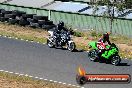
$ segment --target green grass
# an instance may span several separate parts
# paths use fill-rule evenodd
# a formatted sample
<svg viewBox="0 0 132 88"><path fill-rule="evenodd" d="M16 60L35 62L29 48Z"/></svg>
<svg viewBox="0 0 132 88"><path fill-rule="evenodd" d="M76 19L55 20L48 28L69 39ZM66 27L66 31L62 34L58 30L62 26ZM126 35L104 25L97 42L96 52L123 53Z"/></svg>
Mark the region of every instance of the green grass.
<svg viewBox="0 0 132 88"><path fill-rule="evenodd" d="M45 37L43 38L39 38L32 35L28 36L30 35L20 35L13 33L9 33L4 31L0 31L0 35L5 36L16 38L17 36L18 39L22 39L32 41L43 43L46 43L47 39Z"/></svg>
<svg viewBox="0 0 132 88"><path fill-rule="evenodd" d="M4 78L10 79L16 81L22 82L27 81L34 81L32 78L24 76L20 76L16 75L3 72L0 72L0 76Z"/></svg>
<svg viewBox="0 0 132 88"><path fill-rule="evenodd" d="M79 37L83 37L85 35L83 33L78 31L74 31L74 36Z"/></svg>
<svg viewBox="0 0 132 88"><path fill-rule="evenodd" d="M0 86L3 81L4 83L5 81L6 85L10 86L14 86L9 83L11 82L15 82L13 83L17 82L17 84L20 84L18 86L22 84L26 85L30 85L29 84L31 85L27 87L30 88L28 87L35 88L77 88L75 87L74 87L66 85L56 83L42 80L37 79L24 76L21 76L17 75L4 72L0 72L0 80L2 80L2 82L0 82ZM19 87L14 87L17 88Z"/></svg>

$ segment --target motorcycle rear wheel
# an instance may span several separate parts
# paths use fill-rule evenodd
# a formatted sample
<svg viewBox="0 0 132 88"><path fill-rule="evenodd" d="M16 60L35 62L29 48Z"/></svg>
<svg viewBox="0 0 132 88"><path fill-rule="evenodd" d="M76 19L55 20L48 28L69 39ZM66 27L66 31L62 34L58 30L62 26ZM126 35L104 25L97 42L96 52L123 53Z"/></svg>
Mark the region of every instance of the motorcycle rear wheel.
<svg viewBox="0 0 132 88"><path fill-rule="evenodd" d="M73 51L75 50L75 43L73 42L67 44L67 49L72 52Z"/></svg>

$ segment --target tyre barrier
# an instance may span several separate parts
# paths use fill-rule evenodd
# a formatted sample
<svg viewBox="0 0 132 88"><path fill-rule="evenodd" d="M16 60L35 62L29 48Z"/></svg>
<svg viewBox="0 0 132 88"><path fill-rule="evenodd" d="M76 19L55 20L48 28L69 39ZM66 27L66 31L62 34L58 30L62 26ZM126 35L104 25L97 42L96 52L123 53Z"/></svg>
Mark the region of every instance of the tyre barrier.
<svg viewBox="0 0 132 88"><path fill-rule="evenodd" d="M19 22L19 25L22 26L30 25L30 22L25 19L22 18Z"/></svg>
<svg viewBox="0 0 132 88"><path fill-rule="evenodd" d="M4 14L0 13L0 17L4 17Z"/></svg>
<svg viewBox="0 0 132 88"><path fill-rule="evenodd" d="M14 10L13 12L12 10L12 14L18 16L23 16L21 15L26 14L26 12Z"/></svg>
<svg viewBox="0 0 132 88"><path fill-rule="evenodd" d="M33 19L38 20L43 20L48 21L48 16L39 16L35 15L34 14Z"/></svg>
<svg viewBox="0 0 132 88"><path fill-rule="evenodd" d="M10 18L9 18L8 22L10 23L8 24L14 24L18 23L18 20Z"/></svg>
<svg viewBox="0 0 132 88"><path fill-rule="evenodd" d="M12 14L5 14L4 17L9 19L10 18L15 19L16 16Z"/></svg>
<svg viewBox="0 0 132 88"><path fill-rule="evenodd" d="M27 18L25 19L29 18L33 19L33 16L37 14L22 14L22 18Z"/></svg>
<svg viewBox="0 0 132 88"><path fill-rule="evenodd" d="M4 14L12 14L12 11L7 11L3 9L2 11L1 9L1 13Z"/></svg>
<svg viewBox="0 0 132 88"><path fill-rule="evenodd" d="M0 17L0 21L3 22L5 22L6 19L4 17Z"/></svg>
<svg viewBox="0 0 132 88"><path fill-rule="evenodd" d="M0 21L3 22L8 22L10 24L17 24L21 26L27 26L35 28L40 28L48 30L53 27L55 27L55 23L54 25L53 21L48 20L48 16L39 16L35 14L26 14L26 12L22 11L15 10L11 11L7 11L3 9L0 9Z"/></svg>

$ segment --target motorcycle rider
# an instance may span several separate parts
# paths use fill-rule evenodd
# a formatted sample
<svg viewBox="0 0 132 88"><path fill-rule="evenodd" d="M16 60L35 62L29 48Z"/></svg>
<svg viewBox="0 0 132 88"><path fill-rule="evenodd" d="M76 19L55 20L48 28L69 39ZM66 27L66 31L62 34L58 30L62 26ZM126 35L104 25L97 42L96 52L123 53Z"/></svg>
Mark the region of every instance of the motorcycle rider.
<svg viewBox="0 0 132 88"><path fill-rule="evenodd" d="M57 24L56 30L54 32L54 36L56 36L55 42L56 40L56 46L60 45L61 37L61 35L60 35L62 32L63 30L63 32L67 30L66 29L64 26L64 22L62 21L60 21L59 24Z"/></svg>
<svg viewBox="0 0 132 88"><path fill-rule="evenodd" d="M110 36L111 32L106 32L106 33L102 35L100 39L98 40L97 45L97 46L99 50L99 54L102 54L105 50L109 50L105 48L107 47L105 47L106 45L106 41L110 46L111 44L111 43L109 39L109 34Z"/></svg>

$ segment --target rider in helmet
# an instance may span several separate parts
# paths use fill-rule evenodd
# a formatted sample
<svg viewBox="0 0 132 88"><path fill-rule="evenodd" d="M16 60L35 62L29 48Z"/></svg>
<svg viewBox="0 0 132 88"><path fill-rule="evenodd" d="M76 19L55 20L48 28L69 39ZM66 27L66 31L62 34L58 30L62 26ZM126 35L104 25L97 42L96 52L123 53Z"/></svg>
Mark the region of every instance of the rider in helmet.
<svg viewBox="0 0 132 88"><path fill-rule="evenodd" d="M109 35L112 33L110 32L106 32L106 33L102 35L102 36L99 40L99 41L103 41L103 43L109 42L108 43L110 46L111 44L111 42L109 40Z"/></svg>
<svg viewBox="0 0 132 88"><path fill-rule="evenodd" d="M60 34L62 30L66 29L64 27L64 23L65 22L61 21L57 24L56 29L54 32L58 34Z"/></svg>
<svg viewBox="0 0 132 88"><path fill-rule="evenodd" d="M62 21L60 21L58 25L57 23L57 27L55 31L54 30L54 34L56 37L56 44L58 47L58 43L59 43L61 39L60 35L63 30L65 31L66 30L64 26L64 22Z"/></svg>
<svg viewBox="0 0 132 88"><path fill-rule="evenodd" d="M111 44L111 42L109 40L109 34L110 36L111 32L106 32L106 33L102 35L100 39L98 40L97 45L98 48L100 53L102 53L106 50L107 50L105 46L107 45L105 43L107 42L110 46Z"/></svg>

